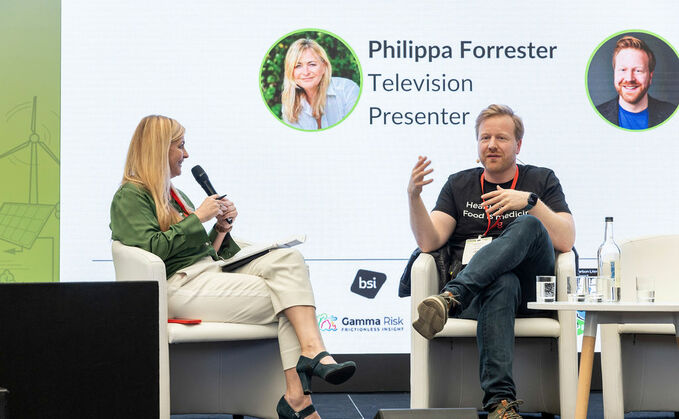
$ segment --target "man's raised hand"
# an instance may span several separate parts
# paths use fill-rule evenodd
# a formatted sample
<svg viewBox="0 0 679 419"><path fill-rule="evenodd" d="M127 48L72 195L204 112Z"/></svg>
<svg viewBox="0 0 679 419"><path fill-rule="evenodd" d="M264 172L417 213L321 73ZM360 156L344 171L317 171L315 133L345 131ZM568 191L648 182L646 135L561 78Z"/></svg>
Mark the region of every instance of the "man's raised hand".
<svg viewBox="0 0 679 419"><path fill-rule="evenodd" d="M412 171L408 187L408 194L411 199L417 197L421 194L423 186L431 183L434 179L423 179L428 175L433 172L433 169L427 167L432 163L426 156L419 156L417 162Z"/></svg>

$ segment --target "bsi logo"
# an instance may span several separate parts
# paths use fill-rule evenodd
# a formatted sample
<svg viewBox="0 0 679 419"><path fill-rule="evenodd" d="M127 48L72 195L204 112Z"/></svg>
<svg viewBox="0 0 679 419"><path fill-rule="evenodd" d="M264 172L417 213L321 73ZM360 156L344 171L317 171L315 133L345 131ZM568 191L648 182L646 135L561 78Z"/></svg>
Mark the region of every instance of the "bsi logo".
<svg viewBox="0 0 679 419"><path fill-rule="evenodd" d="M360 269L357 273L351 287L351 291L354 293L373 300L386 280L386 274L383 273Z"/></svg>

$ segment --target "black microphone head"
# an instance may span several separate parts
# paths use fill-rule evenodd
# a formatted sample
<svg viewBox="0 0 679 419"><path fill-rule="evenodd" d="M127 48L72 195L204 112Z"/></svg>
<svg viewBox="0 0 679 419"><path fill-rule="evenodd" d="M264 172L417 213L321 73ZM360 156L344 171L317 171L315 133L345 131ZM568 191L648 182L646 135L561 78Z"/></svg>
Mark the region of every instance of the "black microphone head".
<svg viewBox="0 0 679 419"><path fill-rule="evenodd" d="M200 185L206 193L208 195L212 195L217 194L211 183L206 173L199 164L190 169L195 179Z"/></svg>
<svg viewBox="0 0 679 419"><path fill-rule="evenodd" d="M200 165L195 165L191 170L192 173L195 179L200 182L200 180L203 176L207 176L205 171L204 171Z"/></svg>

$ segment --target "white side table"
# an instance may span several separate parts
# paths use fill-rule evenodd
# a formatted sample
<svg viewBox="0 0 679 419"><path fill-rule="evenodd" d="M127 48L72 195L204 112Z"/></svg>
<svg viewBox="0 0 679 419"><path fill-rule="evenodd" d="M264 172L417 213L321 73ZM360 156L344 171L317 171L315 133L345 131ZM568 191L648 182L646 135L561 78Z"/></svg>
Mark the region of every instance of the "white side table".
<svg viewBox="0 0 679 419"><path fill-rule="evenodd" d="M576 419L586 419L588 407L594 351L597 329L598 324L614 323L618 324L625 323L674 323L678 345L679 343L679 303L645 303L627 302L605 303L578 303L560 302L546 303L528 302L528 309L553 310L586 311L585 324L579 372L576 405Z"/></svg>

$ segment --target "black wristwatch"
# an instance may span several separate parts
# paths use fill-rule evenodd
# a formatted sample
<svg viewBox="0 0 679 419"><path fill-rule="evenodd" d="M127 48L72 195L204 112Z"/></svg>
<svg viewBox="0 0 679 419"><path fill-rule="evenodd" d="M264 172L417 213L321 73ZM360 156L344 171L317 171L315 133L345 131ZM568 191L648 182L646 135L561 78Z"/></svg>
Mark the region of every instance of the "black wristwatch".
<svg viewBox="0 0 679 419"><path fill-rule="evenodd" d="M539 198L537 194L535 193L530 193L530 194L527 200L527 206L522 210L527 211L528 211L534 207L536 205Z"/></svg>

